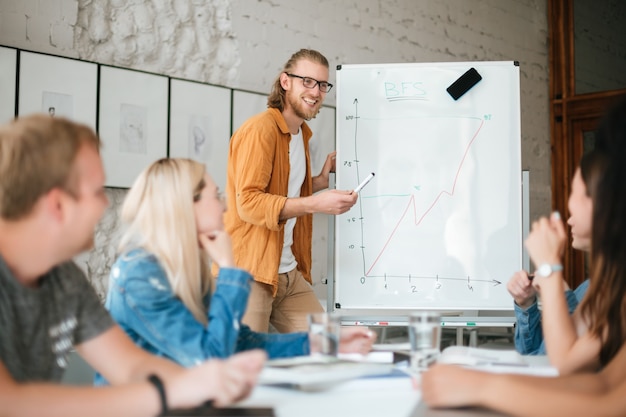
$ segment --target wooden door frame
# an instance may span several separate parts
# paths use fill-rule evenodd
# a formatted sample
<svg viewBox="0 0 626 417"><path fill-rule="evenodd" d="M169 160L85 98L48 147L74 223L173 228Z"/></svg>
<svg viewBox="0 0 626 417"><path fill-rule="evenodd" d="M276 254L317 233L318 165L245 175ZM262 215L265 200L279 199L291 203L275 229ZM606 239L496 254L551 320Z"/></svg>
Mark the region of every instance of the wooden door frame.
<svg viewBox="0 0 626 417"><path fill-rule="evenodd" d="M549 73L552 185L552 208L560 212L564 220L569 216L567 206L573 176L583 152L583 132L593 131L604 112L614 101L626 95L626 89L575 95L574 26L573 0L548 0L549 50ZM564 276L572 289L586 279L584 265L585 254L573 249L568 244L564 256Z"/></svg>

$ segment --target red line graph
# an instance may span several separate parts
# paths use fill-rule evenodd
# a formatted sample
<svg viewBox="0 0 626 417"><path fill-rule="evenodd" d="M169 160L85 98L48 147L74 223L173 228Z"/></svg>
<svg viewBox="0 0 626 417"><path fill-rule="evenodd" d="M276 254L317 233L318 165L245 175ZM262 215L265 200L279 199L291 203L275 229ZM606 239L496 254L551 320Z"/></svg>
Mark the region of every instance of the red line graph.
<svg viewBox="0 0 626 417"><path fill-rule="evenodd" d="M485 120L482 120L478 128L467 145L460 162L455 175L452 187L450 191L444 190L440 191L439 193L427 210L418 219L417 216L415 202L415 196L411 195L408 203L396 225L377 256L375 260L365 274L367 277L369 274L376 265L382 256L409 210L412 205L413 209L414 225L419 226L424 219L435 206L443 195L453 196L455 191L458 178L467 156L472 145L483 126Z"/></svg>

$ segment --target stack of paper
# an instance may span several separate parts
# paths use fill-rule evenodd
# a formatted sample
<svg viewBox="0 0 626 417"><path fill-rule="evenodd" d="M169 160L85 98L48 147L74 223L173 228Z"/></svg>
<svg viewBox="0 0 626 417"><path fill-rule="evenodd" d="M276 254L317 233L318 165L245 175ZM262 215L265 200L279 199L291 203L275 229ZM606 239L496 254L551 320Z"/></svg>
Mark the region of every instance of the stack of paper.
<svg viewBox="0 0 626 417"><path fill-rule="evenodd" d="M451 346L444 349L439 357L438 362L442 363L464 365L473 366L491 364L496 364L514 366L528 366L522 355L514 350L502 350L490 349L462 346Z"/></svg>
<svg viewBox="0 0 626 417"><path fill-rule="evenodd" d="M390 374L394 369L393 365L388 364L352 361L333 357L317 356L304 356L292 358L268 361L259 378L259 384L263 385L284 386L309 391L317 391L327 389L340 383L360 377Z"/></svg>
<svg viewBox="0 0 626 417"><path fill-rule="evenodd" d="M523 356L514 350L501 350L480 348L461 346L451 346L443 350L437 362L447 364L464 365L479 370L497 373L512 373L533 375L540 376L558 376L558 370L548 364L542 365L532 364Z"/></svg>

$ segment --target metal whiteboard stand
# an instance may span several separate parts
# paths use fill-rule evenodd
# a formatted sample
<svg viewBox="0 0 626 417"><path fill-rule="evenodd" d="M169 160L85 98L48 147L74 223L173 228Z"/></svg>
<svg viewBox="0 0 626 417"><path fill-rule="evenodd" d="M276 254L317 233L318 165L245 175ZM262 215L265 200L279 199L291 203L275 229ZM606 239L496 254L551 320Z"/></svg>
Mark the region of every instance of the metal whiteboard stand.
<svg viewBox="0 0 626 417"><path fill-rule="evenodd" d="M335 298L334 289L335 284L334 275L334 267L335 261L334 257L335 241L335 216L331 215L328 219L327 260L327 303L326 312L335 312L334 302ZM335 175L329 175L329 189L335 189Z"/></svg>
<svg viewBox="0 0 626 417"><path fill-rule="evenodd" d="M530 198L529 189L530 187L529 170L522 170L522 217L523 237L524 243L527 238L529 233L530 227ZM522 246L523 256L523 260L522 264L524 269L530 272L530 262L528 253L526 248L524 244Z"/></svg>

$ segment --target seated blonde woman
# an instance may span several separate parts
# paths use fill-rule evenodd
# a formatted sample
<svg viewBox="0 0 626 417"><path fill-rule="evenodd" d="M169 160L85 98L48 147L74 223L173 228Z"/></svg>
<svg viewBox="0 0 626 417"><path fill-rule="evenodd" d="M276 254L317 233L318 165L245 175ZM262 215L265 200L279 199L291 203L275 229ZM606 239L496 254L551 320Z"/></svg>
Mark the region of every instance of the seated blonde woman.
<svg viewBox="0 0 626 417"><path fill-rule="evenodd" d="M120 244L120 255L111 269L106 308L136 344L151 352L171 359L185 366L192 366L210 357L226 358L236 352L257 348L265 349L271 359L309 354L308 333L272 334L256 333L241 322L249 296L251 275L234 264L230 237L223 229L224 200L214 182L206 172L204 165L188 159L160 159L142 172L130 190L122 209L122 220L127 227ZM364 328L344 328L341 333L340 352L369 352L374 339L373 333ZM215 290L211 290L212 278L210 272L210 261L221 267Z"/></svg>

